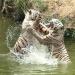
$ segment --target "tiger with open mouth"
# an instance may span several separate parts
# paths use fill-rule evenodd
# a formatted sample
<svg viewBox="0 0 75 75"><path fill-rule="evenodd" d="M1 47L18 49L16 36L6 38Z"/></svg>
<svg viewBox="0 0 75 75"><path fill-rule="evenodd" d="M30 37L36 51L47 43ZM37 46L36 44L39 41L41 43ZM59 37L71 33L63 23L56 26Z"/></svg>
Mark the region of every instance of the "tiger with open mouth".
<svg viewBox="0 0 75 75"><path fill-rule="evenodd" d="M31 45L35 44L35 41L33 41L37 39L34 38L34 35L33 37L31 33L27 31L27 28L31 26L31 27L37 31L39 33L43 33L47 34L48 32L44 30L45 26L42 26L40 23L41 19L41 15L40 12L33 9L31 9L25 14L25 18L22 24L22 31L20 35L13 48L14 52L16 52L22 54L26 54L30 51L27 49L29 49Z"/></svg>
<svg viewBox="0 0 75 75"><path fill-rule="evenodd" d="M58 61L58 62L63 63L71 63L71 61L67 52L64 42L64 27L62 23L57 19L53 19L49 21L51 22L45 25L49 26L47 27L46 28L49 33L46 35L42 36L37 33L34 29L31 28L33 27L29 27L28 31L30 31L30 32L40 43L45 45L49 47L48 48L51 54L51 56L59 60ZM52 29L52 33L51 31ZM44 24L43 23L43 25L44 25Z"/></svg>

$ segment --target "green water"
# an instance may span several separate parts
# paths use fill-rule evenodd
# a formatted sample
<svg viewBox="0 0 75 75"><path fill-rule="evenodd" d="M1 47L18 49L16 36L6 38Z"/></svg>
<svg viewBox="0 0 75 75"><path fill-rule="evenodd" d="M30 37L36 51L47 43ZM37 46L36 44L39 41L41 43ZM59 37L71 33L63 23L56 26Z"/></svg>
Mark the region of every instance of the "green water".
<svg viewBox="0 0 75 75"><path fill-rule="evenodd" d="M67 40L65 41L66 47L68 50L70 57L72 61L72 64L68 65L60 65L56 66L48 65L40 65L32 64L34 65L28 64L20 64L17 62L13 60L12 59L8 53L9 53L9 50L6 44L6 33L9 26L14 24L14 22L10 19L6 18L2 16L0 16L0 75L75 75L75 42L70 39L71 40Z"/></svg>

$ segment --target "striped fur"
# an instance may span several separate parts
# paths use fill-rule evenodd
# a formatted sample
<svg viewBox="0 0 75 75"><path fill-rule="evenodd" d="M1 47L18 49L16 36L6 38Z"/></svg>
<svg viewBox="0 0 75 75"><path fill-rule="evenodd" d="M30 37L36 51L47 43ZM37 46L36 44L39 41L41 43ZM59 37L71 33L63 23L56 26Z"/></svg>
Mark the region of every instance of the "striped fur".
<svg viewBox="0 0 75 75"><path fill-rule="evenodd" d="M15 44L14 49L16 52L20 52L21 54L25 53L21 50L29 45L28 44L28 43L26 38L21 35L20 36Z"/></svg>
<svg viewBox="0 0 75 75"><path fill-rule="evenodd" d="M59 60L59 62L64 63L70 63L71 61L68 54L67 50L64 43L64 31L63 24L59 21L61 20L56 19L53 19L49 22L53 22L54 28L56 28L57 32L55 32L53 33L53 37L57 39L58 41L60 41L55 44L51 46L54 47L50 50L52 50L52 56L53 56Z"/></svg>
<svg viewBox="0 0 75 75"><path fill-rule="evenodd" d="M70 63L71 61L69 57L68 53L65 47L64 43L62 43L62 44L57 46L57 48L54 48L51 53L52 57L53 57L57 58L60 63Z"/></svg>
<svg viewBox="0 0 75 75"><path fill-rule="evenodd" d="M54 57L58 59L60 61L58 62L66 63L70 63L71 61L68 54L64 44L64 38L63 40L64 32L63 25L59 20L55 19L51 21L50 21L53 25L52 28L47 28L46 26L46 29L50 31L49 32L49 34L43 36L43 37L38 34L34 29L30 29L31 32L34 37L37 38L38 41L42 44L47 45L49 49L51 52L52 57ZM50 32L51 29L54 31L52 32ZM50 25L49 23L48 25ZM57 23L57 21L58 21L58 22ZM52 23L52 22L53 22L54 23ZM58 25L58 23L59 23L59 24ZM57 25L56 26L56 24L57 24ZM50 29L50 30L49 30L49 29Z"/></svg>
<svg viewBox="0 0 75 75"><path fill-rule="evenodd" d="M26 48L29 47L29 46L35 44L33 43L35 39L34 38L27 30L27 29L30 25L32 28L36 28L37 29L35 26L36 23L37 25L40 24L36 22L39 22L40 18L40 12L33 9L31 9L26 13L25 18L22 24L22 31L18 39L15 44L13 49L14 49L15 52L18 52L22 54L26 51L23 51L23 47L24 48L28 49ZM38 29L39 29L39 28L38 27Z"/></svg>

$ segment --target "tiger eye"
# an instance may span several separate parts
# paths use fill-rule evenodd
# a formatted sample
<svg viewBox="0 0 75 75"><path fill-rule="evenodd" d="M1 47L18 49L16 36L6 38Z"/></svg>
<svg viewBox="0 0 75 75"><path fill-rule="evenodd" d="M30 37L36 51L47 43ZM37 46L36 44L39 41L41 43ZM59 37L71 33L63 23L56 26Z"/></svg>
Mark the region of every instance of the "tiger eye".
<svg viewBox="0 0 75 75"><path fill-rule="evenodd" d="M56 33L57 33L58 30L57 27L55 27L53 32Z"/></svg>
<svg viewBox="0 0 75 75"><path fill-rule="evenodd" d="M64 27L65 26L61 27L61 30L65 29L64 28Z"/></svg>

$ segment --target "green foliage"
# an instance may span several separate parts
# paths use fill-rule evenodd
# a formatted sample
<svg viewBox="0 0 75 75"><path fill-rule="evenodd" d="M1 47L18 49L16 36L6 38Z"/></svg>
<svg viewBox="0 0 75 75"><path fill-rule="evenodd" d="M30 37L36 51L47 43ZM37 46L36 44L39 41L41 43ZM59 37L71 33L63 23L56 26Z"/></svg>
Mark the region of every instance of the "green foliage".
<svg viewBox="0 0 75 75"><path fill-rule="evenodd" d="M63 18L61 16L60 19L64 25L65 23L67 26L70 22L70 24L75 24L75 18L71 18L68 16L67 16Z"/></svg>
<svg viewBox="0 0 75 75"><path fill-rule="evenodd" d="M35 5L34 6L39 9L39 11L43 12L47 10L48 9L48 5L42 0L33 0L33 2Z"/></svg>
<svg viewBox="0 0 75 75"><path fill-rule="evenodd" d="M30 0L15 0L14 2L16 7L17 7L18 10L25 10L25 11L31 7L31 5Z"/></svg>
<svg viewBox="0 0 75 75"><path fill-rule="evenodd" d="M65 19L62 19L61 21L63 24L63 26L66 22Z"/></svg>
<svg viewBox="0 0 75 75"><path fill-rule="evenodd" d="M70 22L68 17L64 17L64 18L61 17L60 19L63 24L68 24Z"/></svg>
<svg viewBox="0 0 75 75"><path fill-rule="evenodd" d="M64 36L68 38L75 38L75 29L66 29L65 32Z"/></svg>
<svg viewBox="0 0 75 75"><path fill-rule="evenodd" d="M75 29L72 34L72 37L75 38Z"/></svg>

